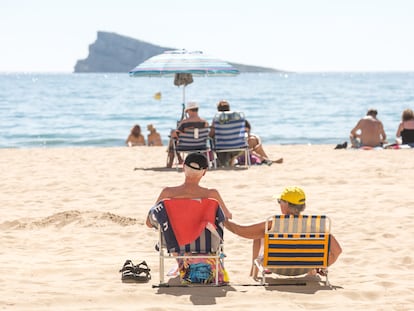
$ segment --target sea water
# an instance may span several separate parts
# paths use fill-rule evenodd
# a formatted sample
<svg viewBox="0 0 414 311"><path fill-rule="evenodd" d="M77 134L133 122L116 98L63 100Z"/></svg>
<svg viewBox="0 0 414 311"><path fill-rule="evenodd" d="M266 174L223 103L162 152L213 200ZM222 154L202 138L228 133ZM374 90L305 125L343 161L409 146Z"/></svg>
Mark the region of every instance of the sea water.
<svg viewBox="0 0 414 311"><path fill-rule="evenodd" d="M133 124L139 124L146 137L146 124L154 124L166 145L170 131L181 117L183 101L197 101L200 106L199 115L211 122L216 110L216 103L222 99L229 100L232 110L244 112L252 127L252 132L261 136L263 144L337 144L348 140L349 132L370 107L378 109L378 118L383 122L389 142L393 142L404 108L414 109L414 72L389 73L305 73L241 74L235 77L194 77L194 82L184 88L175 86L172 77L156 78L132 78L126 74L72 74L18 73L0 74L0 148L60 147L77 146L99 147L123 146ZM162 94L159 100L155 95L158 91Z"/></svg>

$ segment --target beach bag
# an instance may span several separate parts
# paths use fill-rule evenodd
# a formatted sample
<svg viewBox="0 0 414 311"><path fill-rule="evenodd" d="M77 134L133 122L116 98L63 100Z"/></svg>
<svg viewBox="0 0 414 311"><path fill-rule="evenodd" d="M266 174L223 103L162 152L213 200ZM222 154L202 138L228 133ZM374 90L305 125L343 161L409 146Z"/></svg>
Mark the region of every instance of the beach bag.
<svg viewBox="0 0 414 311"><path fill-rule="evenodd" d="M216 263L214 258L186 258L180 262L179 266L179 270L180 278L182 284L192 284L190 283L208 284L215 283L216 267ZM222 260L220 260L219 265L218 278L219 284L225 284L229 283L229 279L228 274L224 267Z"/></svg>
<svg viewBox="0 0 414 311"><path fill-rule="evenodd" d="M250 164L253 165L257 164L258 165L262 164L260 158L252 154L250 154ZM240 165L245 165L245 156L243 155L237 157L237 164Z"/></svg>
<svg viewBox="0 0 414 311"><path fill-rule="evenodd" d="M193 79L192 74L186 73L176 73L175 76L174 81L174 85L179 86L183 85L185 86L192 83L193 81Z"/></svg>

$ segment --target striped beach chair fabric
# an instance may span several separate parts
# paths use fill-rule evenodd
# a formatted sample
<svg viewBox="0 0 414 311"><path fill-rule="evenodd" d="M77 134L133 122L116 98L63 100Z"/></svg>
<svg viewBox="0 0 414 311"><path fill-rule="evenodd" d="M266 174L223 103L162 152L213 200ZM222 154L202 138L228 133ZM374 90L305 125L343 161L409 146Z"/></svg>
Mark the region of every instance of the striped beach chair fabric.
<svg viewBox="0 0 414 311"><path fill-rule="evenodd" d="M214 143L214 149L215 153L229 152L233 152L237 151L244 152L245 158L245 165L250 167L250 160L249 149L246 137L245 124L245 117L242 112L238 112L224 111L216 114L213 120L213 124L215 132Z"/></svg>
<svg viewBox="0 0 414 311"><path fill-rule="evenodd" d="M150 214L150 219L153 225L159 228L159 240L158 244L160 264L159 272L160 276L160 285L165 284L164 279L164 259L170 259L205 258L214 259L216 264L215 275L215 285L219 284L218 274L220 261L222 259L224 224L225 216L218 202L214 199L204 198L202 199L164 199L151 209Z"/></svg>
<svg viewBox="0 0 414 311"><path fill-rule="evenodd" d="M262 285L265 281L265 274L266 270L279 275L290 276L295 276L308 273L312 269L325 269L326 275L326 285L329 286L327 267L328 267L329 241L331 223L329 217L322 215L301 215L297 216L291 215L278 215L268 218L266 224L266 229L264 241L264 256L255 260L255 263L262 275ZM272 224L271 229L267 230L269 220Z"/></svg>
<svg viewBox="0 0 414 311"><path fill-rule="evenodd" d="M176 147L177 151L203 151L207 150L207 141L209 137L209 133L210 129L208 128L187 128L184 133L180 133L178 141Z"/></svg>
<svg viewBox="0 0 414 311"><path fill-rule="evenodd" d="M180 133L179 137L174 146L176 152L186 153L193 152L200 152L204 154L207 158L210 167L212 165L212 161L210 137L209 136L210 128L209 127L205 128L186 128L184 132ZM178 162L176 162L176 166L178 167Z"/></svg>

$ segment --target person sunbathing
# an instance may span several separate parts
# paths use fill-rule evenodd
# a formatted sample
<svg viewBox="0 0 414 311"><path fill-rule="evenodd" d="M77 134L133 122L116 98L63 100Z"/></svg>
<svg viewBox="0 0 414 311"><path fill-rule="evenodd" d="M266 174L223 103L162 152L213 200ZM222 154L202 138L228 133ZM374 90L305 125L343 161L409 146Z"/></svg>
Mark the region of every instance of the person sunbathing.
<svg viewBox="0 0 414 311"><path fill-rule="evenodd" d="M262 245L262 241L265 234L265 229L266 221L248 225L241 225L227 219L224 224L227 229L233 233L245 238L253 239L252 258L253 264L249 275L256 278L256 274L254 272L254 260L259 257L260 250ZM277 197L277 201L280 207L282 214L289 215L298 215L306 209L306 198L305 193L301 188L294 186L290 187L286 187L281 194ZM342 251L341 247L335 237L331 233L330 238L330 247L328 259L328 265L332 265L338 258ZM268 221L268 230L270 230L272 223Z"/></svg>
<svg viewBox="0 0 414 311"><path fill-rule="evenodd" d="M207 198L216 200L220 206L225 218L232 218L232 214L227 208L219 192L215 189L204 188L199 185L200 180L205 176L208 166L208 159L201 153L189 153L185 159L183 165L183 169L185 177L184 183L178 186L166 187L162 190L157 199L154 206L149 211L146 221L146 225L150 228L157 228L158 222L154 214L157 208L158 203L165 199L179 198L198 199ZM184 261L177 259L177 265L170 270L168 274L169 276L181 274L179 276L187 275L188 269L188 265L184 264ZM224 268L219 268L219 280L221 275L222 281L226 280L224 276ZM186 262L191 266L192 260Z"/></svg>
<svg viewBox="0 0 414 311"><path fill-rule="evenodd" d="M252 165L257 163L271 165L274 163L283 163L283 157L276 160L271 160L265 151L262 144L261 139L258 135L251 133L251 126L249 121L245 120L245 128L247 135L247 139L249 147L251 160ZM238 160L239 164L244 164L244 157L239 155Z"/></svg>
<svg viewBox="0 0 414 311"><path fill-rule="evenodd" d="M377 113L378 113L376 109L369 109L365 117L361 118L355 126L350 133L350 140L353 148L370 147L382 147L382 145L386 143L386 134L384 130L383 124L377 117Z"/></svg>
<svg viewBox="0 0 414 311"><path fill-rule="evenodd" d="M230 219L232 218L232 214L227 208L218 190L206 188L199 185L200 180L205 176L208 168L208 162L206 157L200 153L191 153L186 156L183 166L183 169L185 177L184 183L178 186L166 187L160 193L155 203L157 203L164 199L171 198L211 198L217 200L226 218ZM151 221L149 214L146 221L147 226L151 228L154 227Z"/></svg>
<svg viewBox="0 0 414 311"><path fill-rule="evenodd" d="M125 144L129 146L129 147L138 146L145 146L146 144L145 139L141 132L141 127L137 124L131 128L131 129L130 133L125 142Z"/></svg>
<svg viewBox="0 0 414 311"><path fill-rule="evenodd" d="M153 124L148 124L147 127L147 131L148 129L149 133L147 136L148 147L149 146L163 146L162 140L160 135L157 131Z"/></svg>

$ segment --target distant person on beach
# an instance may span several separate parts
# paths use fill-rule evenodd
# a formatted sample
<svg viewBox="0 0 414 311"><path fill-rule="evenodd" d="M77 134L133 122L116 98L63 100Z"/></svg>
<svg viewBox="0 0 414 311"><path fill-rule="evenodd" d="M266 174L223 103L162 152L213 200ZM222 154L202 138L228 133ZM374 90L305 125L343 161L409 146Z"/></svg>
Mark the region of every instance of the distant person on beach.
<svg viewBox="0 0 414 311"><path fill-rule="evenodd" d="M227 100L220 100L217 104L217 111L219 112L223 112L230 111L230 105ZM215 135L214 121L213 123L212 121L212 125L210 129L210 133L209 135L210 137L214 137Z"/></svg>
<svg viewBox="0 0 414 311"><path fill-rule="evenodd" d="M353 148L368 147L381 147L386 141L386 135L383 126L382 122L377 118L377 109L368 109L366 116L359 120L355 127L351 130L350 134L350 138L351 144Z"/></svg>
<svg viewBox="0 0 414 311"><path fill-rule="evenodd" d="M194 102L188 102L186 106L185 111L186 117L178 124L177 129L171 131L169 144L168 148L167 165L168 168L171 168L173 164L176 155L180 164L183 162L181 157L179 153L174 154L174 145L175 141L179 138L179 134L189 128L205 128L209 126L208 122L200 117L198 113L199 109L198 103Z"/></svg>
<svg viewBox="0 0 414 311"><path fill-rule="evenodd" d="M156 128L152 125L154 124L149 124L147 125L147 129L150 133L147 136L148 147L149 146L163 146L163 145L160 134L156 131Z"/></svg>
<svg viewBox="0 0 414 311"><path fill-rule="evenodd" d="M414 147L414 114L412 109L406 109L403 111L402 116L402 121L401 121L397 130L396 135L397 139L401 139L401 143L411 145L409 146Z"/></svg>
<svg viewBox="0 0 414 311"><path fill-rule="evenodd" d="M230 220L225 220L225 227L230 231L244 238L253 239L252 259L253 261L259 257L262 246L262 239L264 238L265 232L266 221L261 222L249 225L240 225ZM305 192L299 187L291 186L285 188L280 195L277 196L277 201L280 207L282 214L287 215L299 215L306 209L306 199ZM338 258L342 251L341 247L335 237L331 233L330 238L330 247L328 259L328 265L332 265ZM250 272L250 276L257 277L254 273L254 262ZM271 228L273 223L269 222L269 231Z"/></svg>
<svg viewBox="0 0 414 311"><path fill-rule="evenodd" d="M245 120L245 128L247 135L251 159L250 160L251 164L263 164L272 165L272 163L283 163L283 157L276 160L270 160L270 159L264 150L259 136L251 133L251 126L249 121ZM246 158L242 155L237 158L238 164L244 164L245 159Z"/></svg>
<svg viewBox="0 0 414 311"><path fill-rule="evenodd" d="M137 124L132 127L129 135L125 143L130 147L137 146L145 146L146 144L144 136L142 135L140 126Z"/></svg>
<svg viewBox="0 0 414 311"><path fill-rule="evenodd" d="M219 190L206 188L199 185L200 180L204 177L208 169L208 160L202 153L189 153L185 159L183 166L183 168L185 179L181 185L164 188L159 195L155 203L157 203L164 199L171 198L212 198L218 201L226 218L232 219L232 214L227 208L218 191ZM149 228L153 227L149 214L146 221L146 224Z"/></svg>

